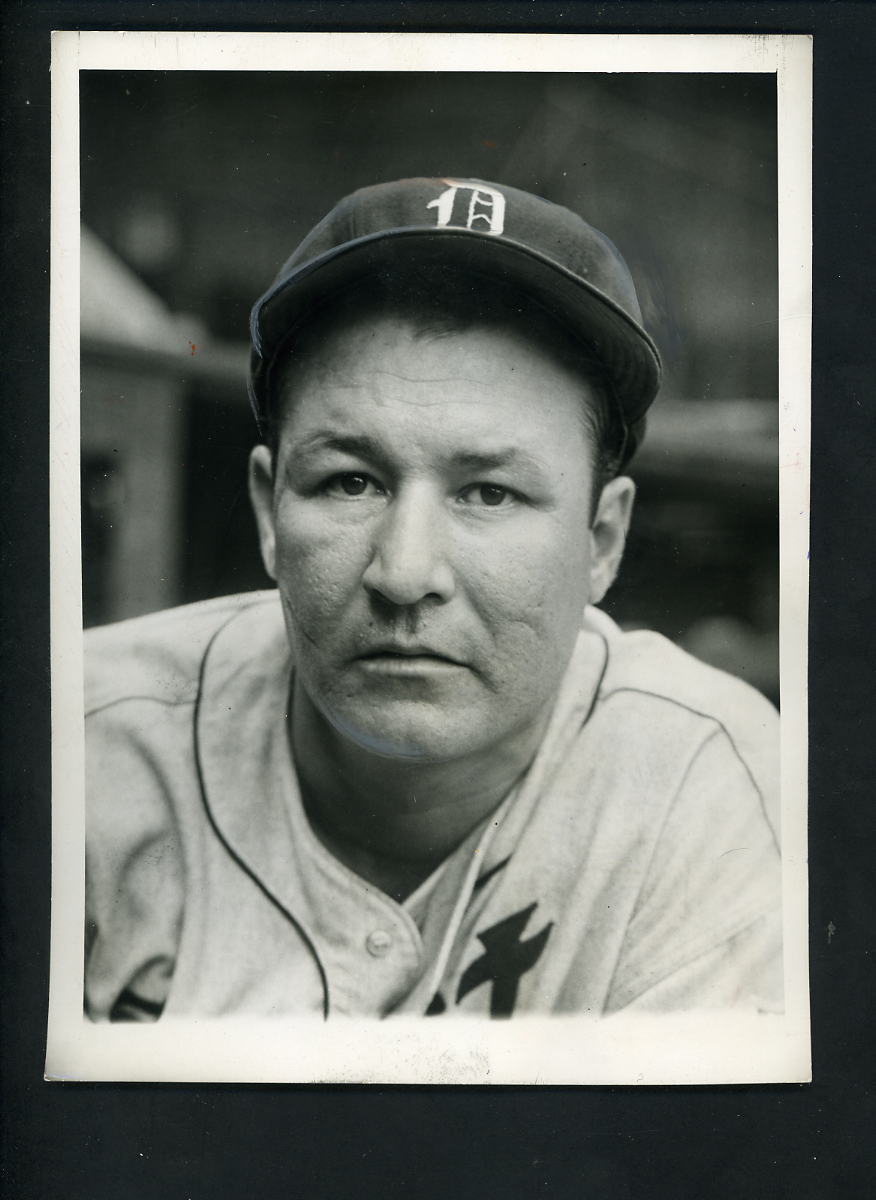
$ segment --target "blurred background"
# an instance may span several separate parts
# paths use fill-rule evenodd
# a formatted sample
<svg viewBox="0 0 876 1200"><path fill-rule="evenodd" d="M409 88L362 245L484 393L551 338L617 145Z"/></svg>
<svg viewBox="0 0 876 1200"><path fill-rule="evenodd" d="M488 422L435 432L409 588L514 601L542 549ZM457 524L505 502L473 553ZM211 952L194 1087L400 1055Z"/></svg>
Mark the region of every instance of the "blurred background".
<svg viewBox="0 0 876 1200"><path fill-rule="evenodd" d="M474 176L532 190L579 212L618 243L634 274L646 322L663 352L666 381L631 471L640 494L622 575L603 606L626 627L652 627L778 699L778 443L776 125L775 77L763 75L82 72L81 79L82 345L81 358L83 601L87 626L212 596L266 586L246 494L246 458L255 435L245 387L249 309L295 244L340 197L360 186L407 175Z"/></svg>

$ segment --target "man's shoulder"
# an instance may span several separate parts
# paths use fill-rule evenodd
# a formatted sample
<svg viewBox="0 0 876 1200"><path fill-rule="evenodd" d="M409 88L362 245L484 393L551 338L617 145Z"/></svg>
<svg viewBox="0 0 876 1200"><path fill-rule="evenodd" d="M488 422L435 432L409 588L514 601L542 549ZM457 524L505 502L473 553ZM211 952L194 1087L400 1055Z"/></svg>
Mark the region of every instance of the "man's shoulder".
<svg viewBox="0 0 876 1200"><path fill-rule="evenodd" d="M90 629L85 633L85 715L122 700L141 698L168 704L192 703L196 699L200 671L206 650L218 632L245 614L281 615L277 592L270 590L222 597L170 609Z"/></svg>
<svg viewBox="0 0 876 1200"><path fill-rule="evenodd" d="M708 721L718 722L730 730L741 726L773 731L778 720L775 708L762 694L744 680L701 661L660 634L647 630L617 631L608 640L609 650L606 669L600 691L601 699L605 700L614 695L640 696L654 702L653 707L673 706Z"/></svg>
<svg viewBox="0 0 876 1200"><path fill-rule="evenodd" d="M587 719L577 736L591 761L601 761L612 780L622 779L639 794L647 793L657 803L660 796L675 795L688 777L697 781L696 809L702 821L721 823L740 806L726 804L726 786L736 787L739 805L745 791L765 813L776 837L779 833L779 715L766 698L749 684L699 660L661 635L648 630L622 631L601 613L589 609L581 651L594 650L593 634L605 642L601 676ZM714 786L703 786L703 765L715 771ZM718 804L709 804L709 793L718 799Z"/></svg>
<svg viewBox="0 0 876 1200"><path fill-rule="evenodd" d="M778 830L778 715L772 704L750 684L699 660L658 633L642 630L623 632L600 617L594 624L607 644L606 663L597 697L601 734L614 740L619 750L649 752L668 762L675 756L682 762L709 744L723 744L726 754L740 762L765 805L773 828Z"/></svg>

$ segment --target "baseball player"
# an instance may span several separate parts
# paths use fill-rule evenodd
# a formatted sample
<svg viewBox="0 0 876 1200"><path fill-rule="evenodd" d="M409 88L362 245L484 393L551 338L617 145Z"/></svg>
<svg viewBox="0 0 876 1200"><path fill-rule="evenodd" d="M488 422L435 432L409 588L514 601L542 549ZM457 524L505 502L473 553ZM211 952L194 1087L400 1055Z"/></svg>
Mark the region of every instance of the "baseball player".
<svg viewBox="0 0 876 1200"><path fill-rule="evenodd" d="M612 243L573 212L513 188L475 180L409 179L363 189L341 201L298 246L252 311L251 399L261 438L250 455L249 484L263 559L276 590L209 601L90 632L87 659L87 1014L94 1020L153 1020L163 1015L492 1016L782 1008L780 865L775 826L777 728L775 710L747 685L703 665L653 632L624 633L597 607L619 569L635 491L626 471L661 379L659 354L644 328L629 268Z"/></svg>

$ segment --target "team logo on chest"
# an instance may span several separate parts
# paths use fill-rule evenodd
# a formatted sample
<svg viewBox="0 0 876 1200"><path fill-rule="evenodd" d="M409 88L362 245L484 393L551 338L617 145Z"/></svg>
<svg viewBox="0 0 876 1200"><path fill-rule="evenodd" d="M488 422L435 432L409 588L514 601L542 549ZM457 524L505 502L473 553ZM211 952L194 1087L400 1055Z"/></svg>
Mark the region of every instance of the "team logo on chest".
<svg viewBox="0 0 876 1200"><path fill-rule="evenodd" d="M448 189L425 206L429 209L436 209L437 227L453 226L476 230L495 236L501 235L504 229L505 207L505 197L500 191L483 184L465 183L444 179Z"/></svg>
<svg viewBox="0 0 876 1200"><path fill-rule="evenodd" d="M485 952L470 963L460 978L456 998L457 1005L471 992L484 984L491 983L490 1004L490 1017L510 1017L514 1012L520 980L539 960L547 943L553 925L550 921L536 934L525 940L522 935L537 906L535 901L526 908L498 922L477 936ZM426 1015L438 1015L446 1010L446 1003L438 992L427 1009Z"/></svg>

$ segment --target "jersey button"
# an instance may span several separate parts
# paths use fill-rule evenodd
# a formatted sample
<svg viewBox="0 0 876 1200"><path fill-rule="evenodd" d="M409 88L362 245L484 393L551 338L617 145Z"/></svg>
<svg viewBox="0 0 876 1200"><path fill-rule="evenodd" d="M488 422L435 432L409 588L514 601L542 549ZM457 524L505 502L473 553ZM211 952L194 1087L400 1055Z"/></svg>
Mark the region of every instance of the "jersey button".
<svg viewBox="0 0 876 1200"><path fill-rule="evenodd" d="M392 937L386 930L378 929L371 932L366 939L366 947L369 953L375 957L384 957L392 946Z"/></svg>

